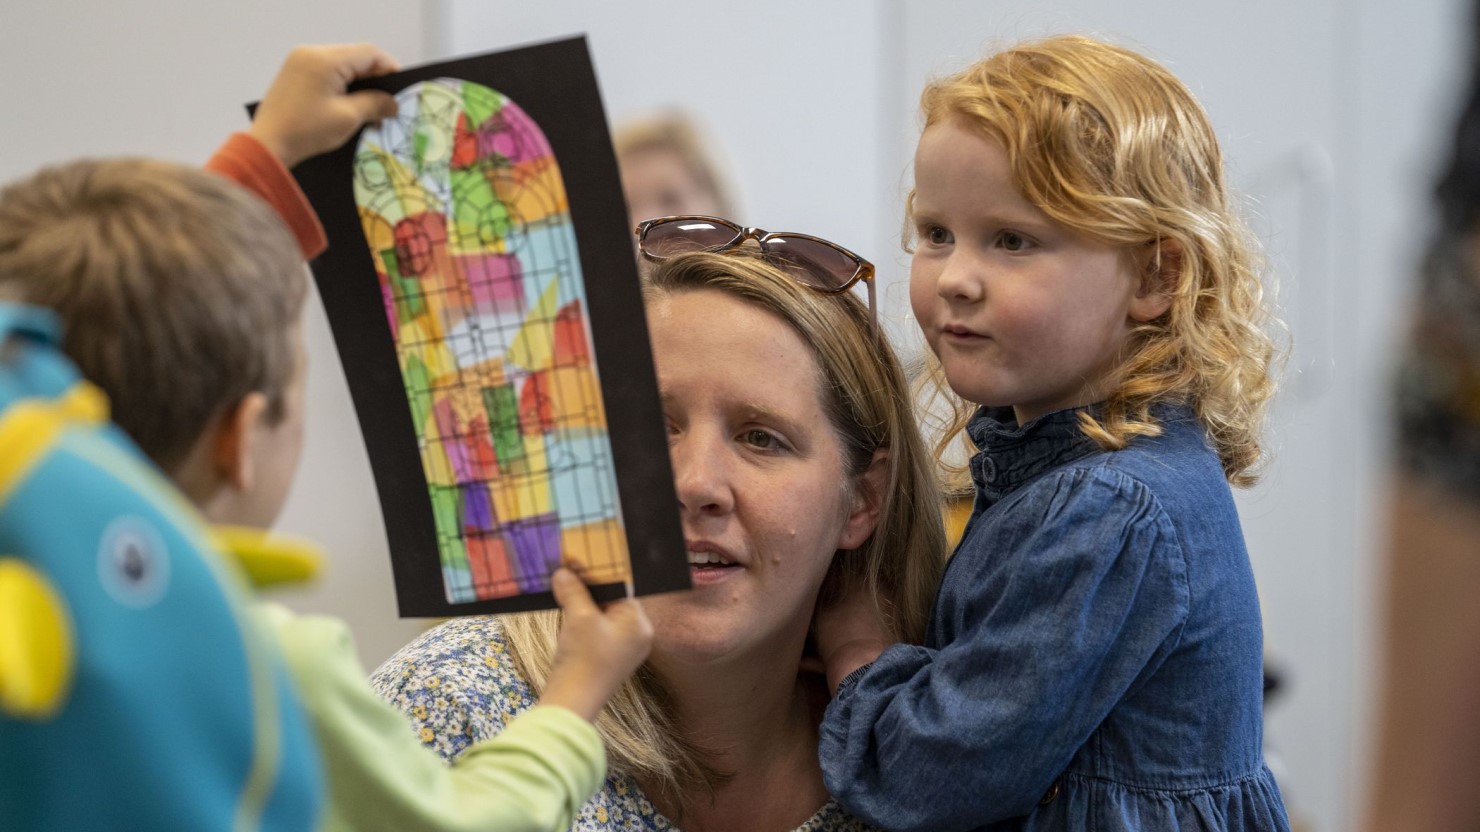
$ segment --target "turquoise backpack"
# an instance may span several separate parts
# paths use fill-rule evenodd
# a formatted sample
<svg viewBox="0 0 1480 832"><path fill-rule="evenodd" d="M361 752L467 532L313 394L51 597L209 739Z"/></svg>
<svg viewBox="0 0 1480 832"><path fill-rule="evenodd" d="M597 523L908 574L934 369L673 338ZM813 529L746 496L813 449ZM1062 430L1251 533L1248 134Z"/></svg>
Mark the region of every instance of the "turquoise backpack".
<svg viewBox="0 0 1480 832"><path fill-rule="evenodd" d="M325 795L312 734L267 634L249 618L245 579L237 565L218 554L193 508L117 427L107 421L105 396L80 377L58 348L54 318L43 309L0 303L0 830L307 830L315 828Z"/></svg>

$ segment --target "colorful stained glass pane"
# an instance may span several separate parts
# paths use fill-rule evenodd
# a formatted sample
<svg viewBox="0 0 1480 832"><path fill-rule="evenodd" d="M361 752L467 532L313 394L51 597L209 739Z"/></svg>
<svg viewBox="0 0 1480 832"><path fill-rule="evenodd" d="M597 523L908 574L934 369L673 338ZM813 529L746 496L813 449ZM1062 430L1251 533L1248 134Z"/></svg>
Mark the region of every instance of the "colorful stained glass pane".
<svg viewBox="0 0 1480 832"><path fill-rule="evenodd" d="M540 127L514 102L489 87L443 78L412 85L398 95L399 115L363 132L355 151L355 195L366 240L378 273L428 486L448 601L460 603L547 590L549 573L562 561L578 563L590 582L619 582L631 579L610 443L590 339L584 284L560 168Z"/></svg>

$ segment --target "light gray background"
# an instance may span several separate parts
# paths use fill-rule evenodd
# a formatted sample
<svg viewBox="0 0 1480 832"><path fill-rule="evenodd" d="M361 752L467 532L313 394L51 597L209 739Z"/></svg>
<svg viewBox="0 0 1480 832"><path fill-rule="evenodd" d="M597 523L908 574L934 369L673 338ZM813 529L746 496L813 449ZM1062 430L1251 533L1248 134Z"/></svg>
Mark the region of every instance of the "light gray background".
<svg viewBox="0 0 1480 832"><path fill-rule="evenodd" d="M588 32L611 119L619 120L673 104L697 114L740 187L744 223L810 232L842 241L880 265L885 315L903 350L918 349L903 288L908 266L898 247L901 201L918 126L914 100L926 78L961 66L999 43L1059 31L1089 31L1141 49L1171 66L1203 100L1221 134L1233 183L1248 195L1251 219L1267 241L1294 347L1285 386L1272 416L1274 461L1263 484L1239 498L1262 595L1270 659L1286 671L1290 687L1269 713L1268 736L1291 807L1320 830L1347 830L1366 747L1374 643L1374 556L1381 492L1381 392L1392 331L1423 232L1435 159L1461 92L1469 8L1454 0L1413 0L1398 13L1376 0L1252 0L1237 4L1153 0L1024 2L853 0L727 4L546 0L527 9L506 0L258 0L250 4L172 0L0 0L0 76L7 80L0 129L0 181L79 155L148 154L199 163L228 132L244 125L241 103L259 97L287 49L299 42L376 41L407 64L551 37ZM317 587L283 596L295 608L339 614L350 621L372 666L419 630L420 623L395 620L386 547L366 457L321 306L309 308L309 436L302 469L279 527L319 539L331 552L329 571Z"/></svg>

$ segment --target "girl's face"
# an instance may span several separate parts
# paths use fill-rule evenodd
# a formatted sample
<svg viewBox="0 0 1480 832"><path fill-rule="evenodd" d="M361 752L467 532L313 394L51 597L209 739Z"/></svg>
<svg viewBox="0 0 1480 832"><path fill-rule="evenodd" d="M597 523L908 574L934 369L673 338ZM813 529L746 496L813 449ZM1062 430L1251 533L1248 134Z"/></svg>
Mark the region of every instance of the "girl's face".
<svg viewBox="0 0 1480 832"><path fill-rule="evenodd" d="M953 390L967 400L989 406L1013 406L1019 425L1050 412L1101 400L1107 393L1103 380L1113 367L1134 321L1152 311L1146 298L1137 296L1139 282L1122 249L1093 241L1055 222L1021 195L1012 180L1008 157L1000 144L948 120L928 127L917 145L913 218L917 239L911 270L911 300L914 313Z"/></svg>
<svg viewBox="0 0 1480 832"><path fill-rule="evenodd" d="M654 661L660 669L668 663L709 664L734 660L769 660L800 651L809 627L819 588L837 550L862 545L874 524L847 483L841 444L824 411L814 353L792 329L772 314L716 290L693 290L662 295L648 304L647 311L694 591L651 596L643 601L655 628Z"/></svg>

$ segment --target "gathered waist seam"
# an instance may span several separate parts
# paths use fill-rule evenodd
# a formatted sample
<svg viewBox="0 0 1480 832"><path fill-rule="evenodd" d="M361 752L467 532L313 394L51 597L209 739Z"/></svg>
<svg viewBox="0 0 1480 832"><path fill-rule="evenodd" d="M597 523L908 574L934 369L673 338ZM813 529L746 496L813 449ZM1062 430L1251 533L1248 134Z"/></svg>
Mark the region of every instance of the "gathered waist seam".
<svg viewBox="0 0 1480 832"><path fill-rule="evenodd" d="M1188 787L1170 787L1128 783L1104 776L1071 771L1066 771L1061 775L1061 779L1104 783L1116 786L1130 791L1152 793L1164 795L1183 795L1228 789L1241 786L1254 781L1262 780L1266 775L1267 769L1262 766L1259 770L1224 780L1211 782L1204 785Z"/></svg>

